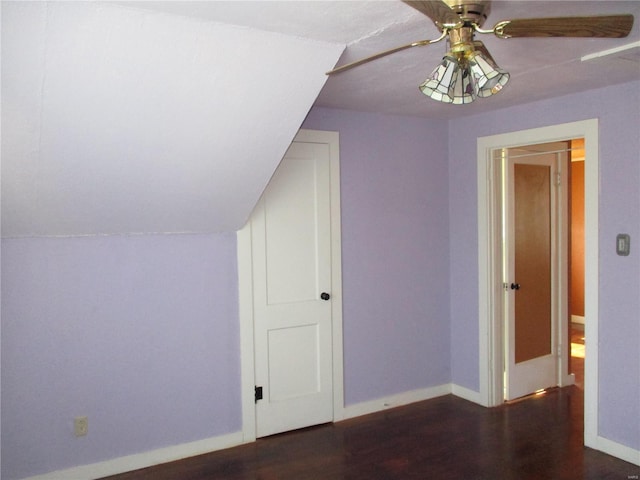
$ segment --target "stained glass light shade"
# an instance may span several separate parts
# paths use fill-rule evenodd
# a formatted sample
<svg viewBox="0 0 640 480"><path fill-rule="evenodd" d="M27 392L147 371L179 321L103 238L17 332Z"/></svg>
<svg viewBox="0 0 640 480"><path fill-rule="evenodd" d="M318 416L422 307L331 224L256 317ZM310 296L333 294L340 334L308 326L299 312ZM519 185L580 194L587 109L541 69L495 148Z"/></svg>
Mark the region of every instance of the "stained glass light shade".
<svg viewBox="0 0 640 480"><path fill-rule="evenodd" d="M469 60L469 68L473 77L474 89L475 94L479 97L487 97L499 92L509 79L509 73L499 68L493 61L486 57L481 53L476 51L471 56Z"/></svg>
<svg viewBox="0 0 640 480"><path fill-rule="evenodd" d="M435 100L447 103L453 103L453 84L456 72L458 68L457 60L453 57L445 56L441 63L419 87L424 94Z"/></svg>
<svg viewBox="0 0 640 480"><path fill-rule="evenodd" d="M425 81L419 88L426 95L435 100L447 103L460 104L471 103L475 98L475 94L473 84L473 76L468 66L462 66L454 56L445 56L440 64Z"/></svg>
<svg viewBox="0 0 640 480"><path fill-rule="evenodd" d="M453 104L465 104L473 102L475 100L476 96L473 83L473 77L468 65L463 65L459 64L456 73L457 77L453 84Z"/></svg>

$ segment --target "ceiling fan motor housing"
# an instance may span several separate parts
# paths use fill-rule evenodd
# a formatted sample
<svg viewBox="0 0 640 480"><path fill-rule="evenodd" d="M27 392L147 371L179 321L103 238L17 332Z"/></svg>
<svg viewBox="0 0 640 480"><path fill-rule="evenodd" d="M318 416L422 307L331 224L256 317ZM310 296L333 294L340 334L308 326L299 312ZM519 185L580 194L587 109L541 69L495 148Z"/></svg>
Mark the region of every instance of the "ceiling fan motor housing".
<svg viewBox="0 0 640 480"><path fill-rule="evenodd" d="M450 49L449 54L456 57L459 62L466 62L469 56L474 50L474 45L473 41L474 35L474 29L471 27L465 27L449 30L449 39Z"/></svg>
<svg viewBox="0 0 640 480"><path fill-rule="evenodd" d="M455 11L466 24L474 24L481 28L490 13L490 0L474 0L470 1L458 0L443 0L451 9Z"/></svg>

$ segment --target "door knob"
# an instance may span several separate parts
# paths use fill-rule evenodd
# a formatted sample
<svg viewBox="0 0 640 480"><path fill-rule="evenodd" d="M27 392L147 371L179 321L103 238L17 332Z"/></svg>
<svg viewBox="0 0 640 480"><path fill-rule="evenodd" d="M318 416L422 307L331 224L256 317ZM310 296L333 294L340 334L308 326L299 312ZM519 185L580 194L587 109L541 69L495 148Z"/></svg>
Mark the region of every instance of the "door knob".
<svg viewBox="0 0 640 480"><path fill-rule="evenodd" d="M321 299L326 301L330 299L331 298L330 294L326 292L322 292L320 296Z"/></svg>
<svg viewBox="0 0 640 480"><path fill-rule="evenodd" d="M520 288L520 284L516 283L511 283L510 288L513 290L519 290Z"/></svg>

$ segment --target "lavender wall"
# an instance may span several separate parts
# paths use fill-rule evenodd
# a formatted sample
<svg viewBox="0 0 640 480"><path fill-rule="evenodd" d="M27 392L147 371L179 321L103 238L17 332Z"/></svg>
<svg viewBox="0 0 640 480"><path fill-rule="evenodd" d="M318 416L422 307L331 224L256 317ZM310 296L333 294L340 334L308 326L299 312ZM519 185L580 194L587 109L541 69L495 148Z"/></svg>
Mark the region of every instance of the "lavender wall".
<svg viewBox="0 0 640 480"><path fill-rule="evenodd" d="M640 321L640 258L638 244L640 237L640 143L638 132L640 121L640 81L515 107L488 114L449 121L449 132L465 132L465 136L449 135L450 226L452 259L450 283L461 294L451 301L451 337L457 340L451 344L452 382L474 390L479 390L477 277L476 146L478 137L594 118L599 118L600 166L599 232L599 309L599 435L635 449L640 449L640 430L636 419L640 418ZM618 258L615 253L615 238L617 233L630 233L632 241L631 256Z"/></svg>
<svg viewBox="0 0 640 480"><path fill-rule="evenodd" d="M445 123L421 119L360 113L341 110L313 108L302 128L340 131L342 231L345 403L349 405L389 395L449 382L448 245L447 129Z"/></svg>
<svg viewBox="0 0 640 480"><path fill-rule="evenodd" d="M65 238L6 239L2 241L2 478L8 480L235 432L241 429L236 250L234 234L215 235L166 235ZM88 414L90 435L76 439L73 434L73 417Z"/></svg>
<svg viewBox="0 0 640 480"><path fill-rule="evenodd" d="M476 391L479 387L477 277L476 137L596 117L600 118L601 193L600 198L600 434L630 447L640 449L640 433L632 419L640 418L640 360L637 346L640 341L640 264L636 239L640 238L639 82L448 122L313 108L303 127L339 131L341 147L345 385L346 405L353 404L411 390L452 382ZM89 237L2 240L2 479L9 480L238 431L241 427L236 250L235 234L216 235ZM616 257L613 240L618 232L630 233L633 244L630 257ZM72 433L72 418L77 415L88 415L91 435L76 440Z"/></svg>

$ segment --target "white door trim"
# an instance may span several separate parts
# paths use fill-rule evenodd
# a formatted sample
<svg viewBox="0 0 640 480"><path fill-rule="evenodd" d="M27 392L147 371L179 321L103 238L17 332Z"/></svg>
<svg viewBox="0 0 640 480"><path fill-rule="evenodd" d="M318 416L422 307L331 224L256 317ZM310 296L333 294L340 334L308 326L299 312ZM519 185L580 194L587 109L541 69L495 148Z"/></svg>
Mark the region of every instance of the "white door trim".
<svg viewBox="0 0 640 480"><path fill-rule="evenodd" d="M585 369L584 444L593 447L597 446L598 404L598 191L599 174L598 151L598 119L581 121L479 138L477 142L478 229L479 307L480 397L484 406L494 406L502 403L503 389L502 326L493 319L502 318L500 262L500 212L495 210L499 203L494 186L499 182L499 172L494 168L491 156L492 150L531 144L547 143L581 137L585 138L585 319L585 336L588 340ZM571 379L565 378L561 383L569 383Z"/></svg>
<svg viewBox="0 0 640 480"><path fill-rule="evenodd" d="M331 291L332 325L333 391L333 420L338 421L344 419L343 356L342 302L340 191L339 132L311 130L300 130L293 141L312 143L321 143L329 145L331 185L330 201L331 205L331 240L332 286ZM253 285L251 225L248 221L245 226L237 232L237 248L240 332L242 423L243 441L250 442L256 440L256 420L254 396L255 377Z"/></svg>

